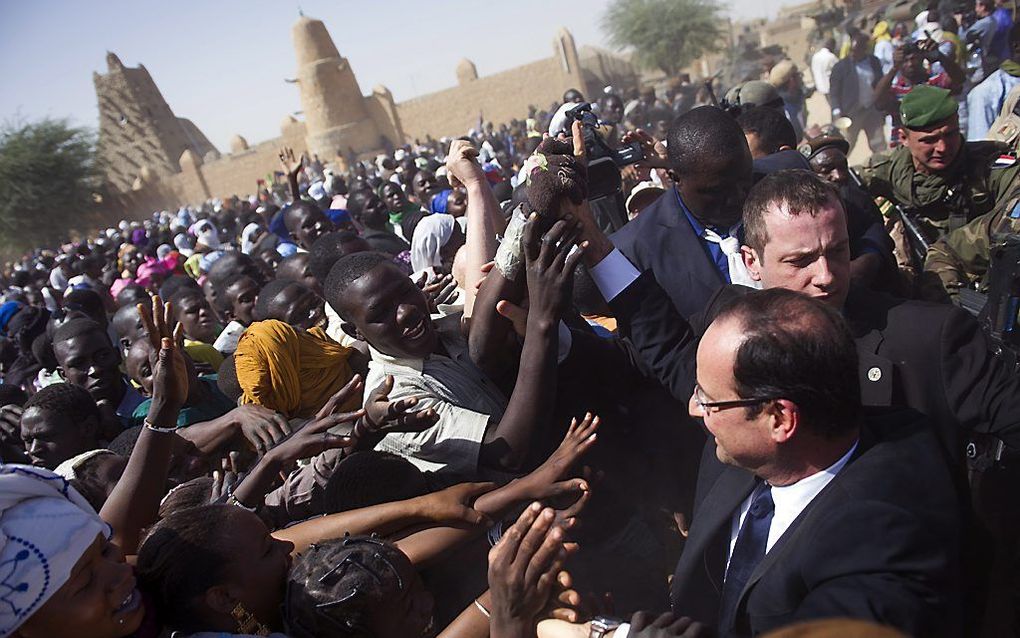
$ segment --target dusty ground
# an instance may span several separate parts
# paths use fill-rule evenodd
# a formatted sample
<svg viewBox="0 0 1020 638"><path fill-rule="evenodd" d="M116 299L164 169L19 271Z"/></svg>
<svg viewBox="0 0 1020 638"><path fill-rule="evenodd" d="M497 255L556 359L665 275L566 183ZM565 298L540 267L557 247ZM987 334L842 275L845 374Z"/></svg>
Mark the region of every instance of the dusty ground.
<svg viewBox="0 0 1020 638"><path fill-rule="evenodd" d="M820 94L816 92L807 100L808 117L807 118L808 126L815 124L827 124L831 122L831 112L826 99ZM850 166L857 166L865 164L871 155L865 135L862 131L859 135L858 143L854 147L848 159Z"/></svg>

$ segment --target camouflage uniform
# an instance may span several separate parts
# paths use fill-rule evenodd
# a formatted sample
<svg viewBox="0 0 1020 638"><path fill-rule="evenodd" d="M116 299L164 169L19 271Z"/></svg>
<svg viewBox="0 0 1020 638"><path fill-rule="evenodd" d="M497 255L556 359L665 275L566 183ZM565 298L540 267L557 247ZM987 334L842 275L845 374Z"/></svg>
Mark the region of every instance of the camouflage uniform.
<svg viewBox="0 0 1020 638"><path fill-rule="evenodd" d="M1006 147L996 141L965 142L954 162L941 174L924 174L915 170L909 149L901 147L887 155L875 157L868 166L860 170L860 178L871 196L887 198L915 215L921 225L934 236L954 230L992 209L996 203L1006 197L1020 168L1020 163L1004 168L991 168L994 162Z"/></svg>
<svg viewBox="0 0 1020 638"><path fill-rule="evenodd" d="M1003 239L1006 235L1020 233L1020 188L1014 188L1010 195L1002 199L995 209L973 220L964 226L950 233L931 246L925 261L925 271L936 274L950 295L957 293L961 287L976 285L983 291L986 283L991 247Z"/></svg>

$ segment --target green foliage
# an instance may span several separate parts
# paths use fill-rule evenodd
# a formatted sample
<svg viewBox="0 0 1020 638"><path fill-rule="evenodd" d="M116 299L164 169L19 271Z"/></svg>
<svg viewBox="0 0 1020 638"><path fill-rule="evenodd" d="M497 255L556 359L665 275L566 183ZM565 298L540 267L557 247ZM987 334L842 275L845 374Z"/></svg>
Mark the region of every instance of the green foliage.
<svg viewBox="0 0 1020 638"><path fill-rule="evenodd" d="M636 63L646 68L662 70L667 76L675 76L685 67L704 54L717 51L723 43L721 8L715 0L616 0L609 7L602 20L602 26L615 48L633 48Z"/></svg>
<svg viewBox="0 0 1020 638"><path fill-rule="evenodd" d="M95 135L87 129L71 127L66 120L45 119L34 123L6 123L0 130L0 250L6 252L50 245L67 236L70 229L84 227L90 220L95 210L93 194L98 189L100 182L96 164Z"/></svg>

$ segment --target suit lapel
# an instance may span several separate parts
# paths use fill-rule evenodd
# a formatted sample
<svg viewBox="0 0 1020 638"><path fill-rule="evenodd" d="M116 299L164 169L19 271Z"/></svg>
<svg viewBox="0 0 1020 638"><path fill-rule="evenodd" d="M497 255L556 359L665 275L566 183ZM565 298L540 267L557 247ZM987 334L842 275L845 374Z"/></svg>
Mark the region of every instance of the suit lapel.
<svg viewBox="0 0 1020 638"><path fill-rule="evenodd" d="M713 539L721 532L729 539L730 524L734 513L751 492L756 482L755 476L749 472L727 465L700 503L692 518L692 525L687 545L684 550L676 573L681 573L680 565L689 564L691 569L695 568L691 561L707 565L713 562L705 554L713 545ZM722 573L707 575L721 592Z"/></svg>
<svg viewBox="0 0 1020 638"><path fill-rule="evenodd" d="M701 241L694 231L686 215L679 205L676 193L669 191L663 196L666 200L664 209L657 219L668 239L665 254L660 256L668 263L668 272L664 278L676 280L681 276L687 281L677 289L685 291L681 298L703 299L707 300L726 282L706 251ZM692 314L678 307L679 311L686 316Z"/></svg>

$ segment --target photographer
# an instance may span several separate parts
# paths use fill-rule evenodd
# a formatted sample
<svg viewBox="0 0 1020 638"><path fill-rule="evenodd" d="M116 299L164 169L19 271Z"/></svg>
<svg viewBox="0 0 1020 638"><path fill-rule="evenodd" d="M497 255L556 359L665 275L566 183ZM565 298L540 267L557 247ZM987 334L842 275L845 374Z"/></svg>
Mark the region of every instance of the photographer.
<svg viewBox="0 0 1020 638"><path fill-rule="evenodd" d="M947 89L954 95L959 94L966 79L964 71L955 60L941 52L936 41L932 39L925 39L906 44L895 51L893 55L893 67L875 84L875 96L874 103L893 117L893 127L891 135L891 147L900 146L899 129L902 123L899 114L899 104L903 97L918 85L925 84Z"/></svg>

